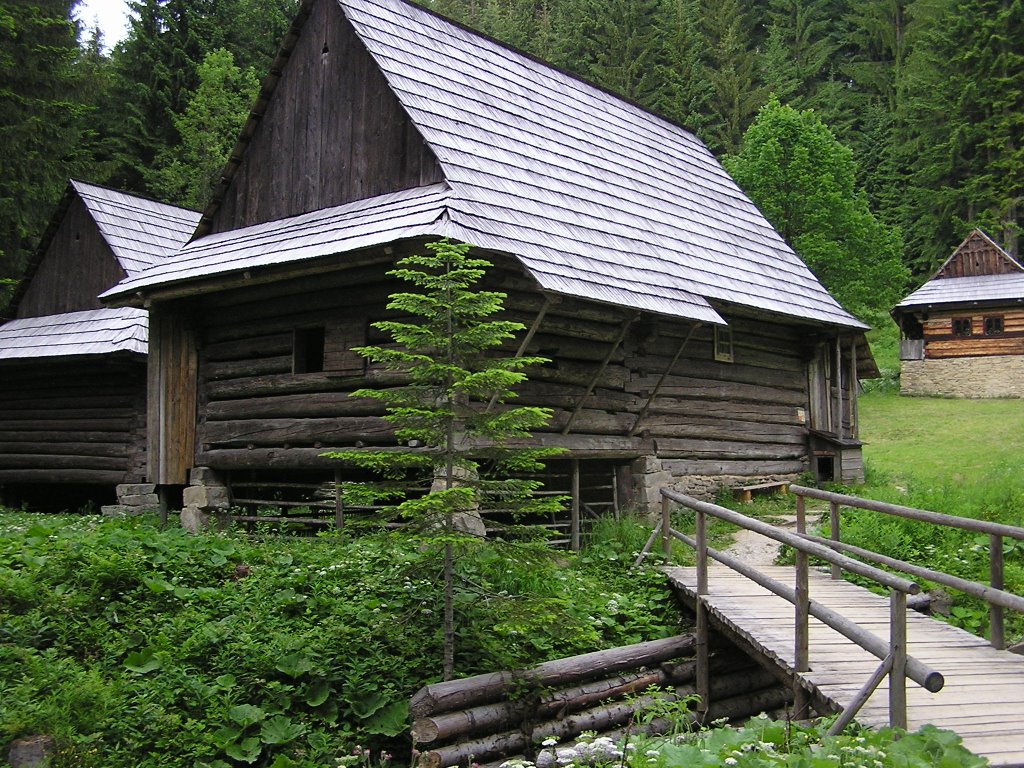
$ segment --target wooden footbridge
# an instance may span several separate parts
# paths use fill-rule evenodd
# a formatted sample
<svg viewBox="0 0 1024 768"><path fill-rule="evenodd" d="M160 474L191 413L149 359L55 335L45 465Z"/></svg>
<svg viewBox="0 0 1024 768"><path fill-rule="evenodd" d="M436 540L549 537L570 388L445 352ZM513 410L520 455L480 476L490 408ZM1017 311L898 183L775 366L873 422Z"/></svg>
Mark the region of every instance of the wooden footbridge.
<svg viewBox="0 0 1024 768"><path fill-rule="evenodd" d="M662 540L667 553L672 537L686 542L697 551L697 567L667 567L670 583L697 614L697 691L709 692L708 659L713 630L792 683L797 714L841 712L832 731L839 731L853 719L865 725L895 725L913 731L926 724L958 732L966 748L988 759L993 766L1024 766L1024 656L1003 650L1003 609L1024 610L1024 598L1002 591L1002 537L1024 539L1024 529L890 505L793 485L797 498L797 533L790 533L727 509L667 490L663 491ZM839 506L867 509L985 533L990 537L991 584L981 585L852 547L840 541ZM860 561L869 560L985 599L989 605L992 642L905 608L907 595L919 592L918 584ZM795 548L796 567L753 567L706 546L705 523L708 514L754 531ZM831 540L805 534L805 496L830 502ZM696 512L696 537L688 537L671 529L670 512L674 502ZM890 589L887 598L841 579L841 570L852 571ZM831 563L831 573L808 569L810 556ZM856 560L835 550L851 552Z"/></svg>

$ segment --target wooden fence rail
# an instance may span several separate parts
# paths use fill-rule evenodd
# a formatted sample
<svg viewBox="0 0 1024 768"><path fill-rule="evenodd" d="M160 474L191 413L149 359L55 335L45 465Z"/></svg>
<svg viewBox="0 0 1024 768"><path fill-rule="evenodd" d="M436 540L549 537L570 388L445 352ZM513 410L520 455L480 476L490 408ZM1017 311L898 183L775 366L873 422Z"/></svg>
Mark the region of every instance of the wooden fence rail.
<svg viewBox="0 0 1024 768"><path fill-rule="evenodd" d="M696 685L702 707L707 707L710 696L709 671L709 617L707 607L700 597L708 594L708 559L713 559L742 574L795 606L795 673L809 671L809 617L814 616L883 661L829 731L836 734L849 723L885 677L889 676L889 719L891 725L903 728L907 726L906 677L932 692L940 691L945 681L940 673L906 653L906 595L918 593L918 584L835 552L823 545L799 535L805 531L802 498L798 499L798 534L791 533L725 508L662 488L662 518L659 525L664 554L669 555L672 538L679 539L695 549L697 558L696 645ZM888 644L836 612L810 600L808 586L808 563L811 555L870 579L890 589L890 630ZM766 576L739 560L707 547L706 520L708 515L756 532L792 547L796 553L796 587L788 587ZM687 536L671 529L671 502L693 509L696 517L695 537ZM795 709L797 716L805 716L809 707L807 693L798 679L794 679Z"/></svg>
<svg viewBox="0 0 1024 768"><path fill-rule="evenodd" d="M1024 612L1024 598L1004 591L1003 537L1024 541L1024 528L980 520L949 515L791 484L790 490L797 498L798 533L804 538L951 588L984 600L989 604L990 644L997 649L1005 649L1004 608ZM969 581L938 571L928 569L845 544L840 541L840 519L839 510L841 506L866 510L989 535L989 585ZM806 534L804 516L804 498L812 498L828 502L830 506L830 540ZM844 566L832 560L832 579L839 579Z"/></svg>

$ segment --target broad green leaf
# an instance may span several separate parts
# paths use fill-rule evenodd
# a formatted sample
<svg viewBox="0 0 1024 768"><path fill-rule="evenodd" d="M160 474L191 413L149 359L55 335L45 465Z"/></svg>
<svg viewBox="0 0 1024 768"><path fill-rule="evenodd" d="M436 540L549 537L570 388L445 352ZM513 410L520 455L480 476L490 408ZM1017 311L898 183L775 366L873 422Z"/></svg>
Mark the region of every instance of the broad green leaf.
<svg viewBox="0 0 1024 768"><path fill-rule="evenodd" d="M125 660L124 665L128 670L141 674L147 674L162 667L162 663L160 659L155 656L152 649L149 648L129 653Z"/></svg>
<svg viewBox="0 0 1024 768"><path fill-rule="evenodd" d="M310 683L306 689L305 702L312 707L318 707L326 701L332 691L329 683L326 679L318 678Z"/></svg>
<svg viewBox="0 0 1024 768"><path fill-rule="evenodd" d="M265 715L264 711L259 707L249 704L243 704L231 708L228 712L228 715L232 721L243 727L252 725L264 719Z"/></svg>
<svg viewBox="0 0 1024 768"><path fill-rule="evenodd" d="M250 764L256 761L259 757L263 747L259 739L255 737L250 737L245 739L241 742L228 745L225 749L225 753L234 759Z"/></svg>
<svg viewBox="0 0 1024 768"><path fill-rule="evenodd" d="M365 721L363 725L369 733L395 737L408 728L409 711L408 702L400 701L390 704Z"/></svg>
<svg viewBox="0 0 1024 768"><path fill-rule="evenodd" d="M234 743L242 734L242 728L232 727L224 727L219 729L212 734L212 739L215 746L222 749L226 748L230 744Z"/></svg>
<svg viewBox="0 0 1024 768"><path fill-rule="evenodd" d="M161 593L175 590L175 586L166 580L160 577L152 578L144 577L143 582L147 588L156 593Z"/></svg>
<svg viewBox="0 0 1024 768"><path fill-rule="evenodd" d="M384 707L387 703L387 699L376 691L372 691L361 695L348 699L354 714L361 719L367 719Z"/></svg>
<svg viewBox="0 0 1024 768"><path fill-rule="evenodd" d="M282 657L276 666L277 670L293 678L297 678L310 671L314 665L313 659L305 653L295 653Z"/></svg>
<svg viewBox="0 0 1024 768"><path fill-rule="evenodd" d="M286 716L282 715L277 715L263 722L261 728L260 737L264 744L284 744L293 740L305 732L305 728L302 724L296 723Z"/></svg>

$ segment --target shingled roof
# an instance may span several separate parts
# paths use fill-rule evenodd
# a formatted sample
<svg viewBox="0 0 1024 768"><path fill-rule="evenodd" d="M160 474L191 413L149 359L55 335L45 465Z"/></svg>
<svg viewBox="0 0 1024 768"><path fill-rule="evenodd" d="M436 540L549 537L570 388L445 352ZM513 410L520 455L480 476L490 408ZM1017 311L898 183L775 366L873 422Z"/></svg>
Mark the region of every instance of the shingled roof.
<svg viewBox="0 0 1024 768"><path fill-rule="evenodd" d="M82 200L118 261L129 277L136 275L175 253L191 238L201 217L200 213L85 182L71 180L70 187Z"/></svg>
<svg viewBox="0 0 1024 768"><path fill-rule="evenodd" d="M731 304L815 323L858 329L866 327L841 308L693 134L633 104L403 0L329 0L336 1L441 166L447 186L434 221L420 223L419 235L445 236L516 256L544 290L705 322L723 323L713 304ZM245 268L243 261L227 257L232 248L252 247L276 228L259 225L232 233L199 238L169 262L121 283L103 297L126 301L130 295ZM368 208L394 206L394 194L350 206L339 206L332 214L367 218ZM395 230L380 226L374 243L360 227L359 247L394 241ZM324 245L307 251L278 242L282 258L316 258ZM294 219L277 222L279 234L297 230ZM337 253L354 249L342 236L331 245ZM404 201L438 193L432 188L406 194ZM264 250L258 259L272 259L273 250Z"/></svg>
<svg viewBox="0 0 1024 768"><path fill-rule="evenodd" d="M903 310L941 306L964 306L1007 303L1024 303L1024 267L991 238L976 228L964 240L928 281L901 301L892 311L898 316Z"/></svg>
<svg viewBox="0 0 1024 768"><path fill-rule="evenodd" d="M62 197L31 259L6 311L13 315L40 265L58 229L74 199L80 199L118 263L128 278L135 276L178 251L194 233L201 217L200 213L78 180L70 180Z"/></svg>
<svg viewBox="0 0 1024 768"><path fill-rule="evenodd" d="M0 326L0 361L88 355L103 355L120 352L146 354L148 341L148 312L133 308L102 308L93 310L11 320Z"/></svg>

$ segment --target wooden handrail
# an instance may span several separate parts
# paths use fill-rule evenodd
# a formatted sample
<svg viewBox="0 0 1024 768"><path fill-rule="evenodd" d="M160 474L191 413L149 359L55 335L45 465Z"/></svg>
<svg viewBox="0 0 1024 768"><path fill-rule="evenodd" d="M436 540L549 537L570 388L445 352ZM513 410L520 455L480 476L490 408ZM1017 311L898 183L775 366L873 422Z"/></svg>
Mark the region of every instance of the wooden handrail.
<svg viewBox="0 0 1024 768"><path fill-rule="evenodd" d="M1024 598L1004 591L1003 537L1024 541L1024 528L981 520L950 515L791 484L790 491L795 494L800 506L804 497L830 502L830 542L814 537L809 538L908 573L914 574L985 600L989 605L990 643L996 649L1005 649L1005 629L1004 608L1024 612ZM841 542L839 506L863 509L880 513L989 535L989 585L963 580L942 572L930 570L864 550L859 550ZM844 566L832 563L832 579L839 579Z"/></svg>
<svg viewBox="0 0 1024 768"><path fill-rule="evenodd" d="M844 569L873 580L881 585L909 594L918 594L921 586L911 581L837 553L826 546L805 540L797 534L781 530L767 523L717 505L667 489L662 489L660 494L664 497L696 511L711 515L725 521L761 534L827 562L838 564Z"/></svg>
<svg viewBox="0 0 1024 768"><path fill-rule="evenodd" d="M1024 528L981 520L950 515L822 490L791 484L788 490L796 495L827 501L834 501L842 506L854 507L960 529L1024 540Z"/></svg>
<svg viewBox="0 0 1024 768"><path fill-rule="evenodd" d="M663 538L663 549L668 554L670 537L680 539L695 549L697 556L696 639L697 692L705 712L708 705L709 687L706 683L709 666L709 619L706 601L709 557L722 563L795 605L795 673L809 669L808 617L812 615L882 660L882 664L844 713L843 720L848 722L868 699L882 679L889 676L889 709L891 726L905 728L907 723L906 700L906 676L933 693L944 686L942 674L906 653L906 594L916 594L920 589L917 584L837 553L825 546L725 508L667 489L662 489L662 518L658 526ZM809 554L890 587L891 597L889 643L885 642L836 612L810 600L808 592L808 566ZM793 547L798 552L795 588L787 587L737 559L707 547L705 518L708 514ZM692 538L671 529L669 500L693 510L696 515L696 537ZM797 716L805 716L806 699L803 687L795 676L794 695ZM799 499L799 528L803 529L802 499Z"/></svg>

